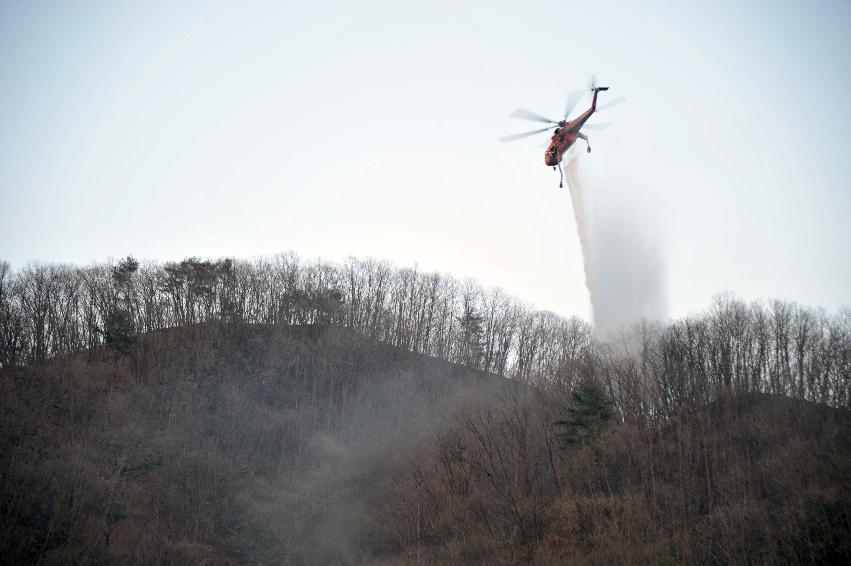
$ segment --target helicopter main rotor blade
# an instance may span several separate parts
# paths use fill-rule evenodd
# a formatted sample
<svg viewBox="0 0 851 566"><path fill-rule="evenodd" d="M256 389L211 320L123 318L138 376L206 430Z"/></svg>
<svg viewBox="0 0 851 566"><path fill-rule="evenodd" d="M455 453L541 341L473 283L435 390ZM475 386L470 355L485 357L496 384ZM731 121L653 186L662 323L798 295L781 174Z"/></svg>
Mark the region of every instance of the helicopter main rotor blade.
<svg viewBox="0 0 851 566"><path fill-rule="evenodd" d="M626 96L620 96L616 98L597 106L597 111L605 110L612 107L620 104L626 101Z"/></svg>
<svg viewBox="0 0 851 566"><path fill-rule="evenodd" d="M611 123L601 123L587 124L587 123L581 128L584 129L600 131L604 130L612 125Z"/></svg>
<svg viewBox="0 0 851 566"><path fill-rule="evenodd" d="M498 140L504 143L512 142L521 139L540 133L544 132L552 128L548 127L546 128L524 132L506 136L498 137Z"/></svg>
<svg viewBox="0 0 851 566"><path fill-rule="evenodd" d="M572 112L578 103L582 98L586 91L573 91L568 94L563 120L567 120L569 116Z"/></svg>
<svg viewBox="0 0 851 566"><path fill-rule="evenodd" d="M512 117L539 122L556 124L557 122L548 118L544 117L522 108L519 108L513 112L508 116Z"/></svg>

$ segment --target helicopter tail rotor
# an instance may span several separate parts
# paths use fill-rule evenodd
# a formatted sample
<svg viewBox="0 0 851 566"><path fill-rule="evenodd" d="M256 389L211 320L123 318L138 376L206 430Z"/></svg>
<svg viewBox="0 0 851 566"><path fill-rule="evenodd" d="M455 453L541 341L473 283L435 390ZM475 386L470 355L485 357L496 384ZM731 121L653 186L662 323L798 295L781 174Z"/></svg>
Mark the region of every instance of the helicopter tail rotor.
<svg viewBox="0 0 851 566"><path fill-rule="evenodd" d="M592 74L588 80L587 86L587 90L593 93L601 91L605 91L610 88L606 86L599 86L597 79L595 74Z"/></svg>

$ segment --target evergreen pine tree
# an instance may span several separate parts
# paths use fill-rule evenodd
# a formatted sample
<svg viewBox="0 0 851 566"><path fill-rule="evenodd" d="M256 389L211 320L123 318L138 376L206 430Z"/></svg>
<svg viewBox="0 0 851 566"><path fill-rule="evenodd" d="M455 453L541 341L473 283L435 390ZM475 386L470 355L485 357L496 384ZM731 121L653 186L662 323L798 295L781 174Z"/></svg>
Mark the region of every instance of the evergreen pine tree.
<svg viewBox="0 0 851 566"><path fill-rule="evenodd" d="M572 393L572 401L567 410L566 418L554 423L562 429L558 436L564 446L578 446L588 444L606 428L614 416L613 404L601 387L592 381L585 381L577 386Z"/></svg>

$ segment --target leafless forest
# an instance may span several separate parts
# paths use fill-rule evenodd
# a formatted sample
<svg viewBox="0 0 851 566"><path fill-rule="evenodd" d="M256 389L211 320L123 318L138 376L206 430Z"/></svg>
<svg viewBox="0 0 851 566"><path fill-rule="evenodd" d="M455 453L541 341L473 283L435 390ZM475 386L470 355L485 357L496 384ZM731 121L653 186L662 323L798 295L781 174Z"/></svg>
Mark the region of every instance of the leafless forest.
<svg viewBox="0 0 851 566"><path fill-rule="evenodd" d="M95 266L33 265L14 271L0 261L0 450L0 554L10 563L185 563L707 564L846 563L851 560L851 449L849 406L851 379L851 310L829 313L779 301L747 304L730 296L720 296L706 313L667 323L642 323L602 344L585 322L534 309L496 289L374 260L306 261L288 253L269 259L140 264L131 258Z"/></svg>
<svg viewBox="0 0 851 566"><path fill-rule="evenodd" d="M851 313L847 309L831 314L779 301L749 305L730 297L719 297L709 313L663 326L645 325L625 334L619 344L594 345L590 328L580 320L534 310L498 289L484 289L470 281L460 282L448 276L392 266L386 262L352 259L343 264L301 261L294 253L251 262L186 260L175 264L139 266L134 259L98 266L35 265L13 273L5 263L0 269L0 367L11 367L95 348L103 343L110 326L126 324L126 332L136 334L215 321L278 325L324 324L348 328L389 345L524 382L571 384L578 376L577 365L593 355L597 374L625 417L674 414L680 404L706 401L723 391L776 393L844 408L849 405L848 358L851 339Z"/></svg>

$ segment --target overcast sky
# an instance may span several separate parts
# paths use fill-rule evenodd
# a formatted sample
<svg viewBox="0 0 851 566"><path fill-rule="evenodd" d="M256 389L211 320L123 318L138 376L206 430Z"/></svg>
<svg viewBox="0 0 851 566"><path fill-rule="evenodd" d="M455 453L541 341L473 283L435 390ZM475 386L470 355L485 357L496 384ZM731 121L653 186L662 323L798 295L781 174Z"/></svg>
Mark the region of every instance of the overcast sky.
<svg viewBox="0 0 851 566"><path fill-rule="evenodd" d="M86 263L129 254L145 259L265 255L287 250L334 260L363 255L479 279L545 309L588 317L589 307L569 196L543 162L542 137L503 145L495 137L536 126L506 117L518 105L558 118L568 91L584 87L591 72L629 101L594 119L614 126L590 135L594 151L578 162L592 192L598 182L597 215L619 208L662 258L669 314L677 316L705 308L714 294L729 290L746 299L777 297L830 308L851 302L851 199L849 161L851 54L851 2L568 2L451 2L0 2L0 257L19 267L32 260Z"/></svg>

